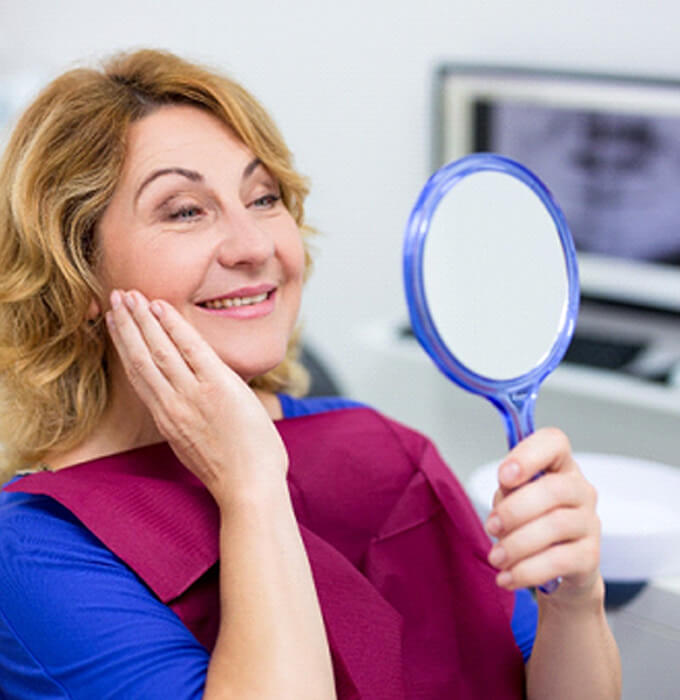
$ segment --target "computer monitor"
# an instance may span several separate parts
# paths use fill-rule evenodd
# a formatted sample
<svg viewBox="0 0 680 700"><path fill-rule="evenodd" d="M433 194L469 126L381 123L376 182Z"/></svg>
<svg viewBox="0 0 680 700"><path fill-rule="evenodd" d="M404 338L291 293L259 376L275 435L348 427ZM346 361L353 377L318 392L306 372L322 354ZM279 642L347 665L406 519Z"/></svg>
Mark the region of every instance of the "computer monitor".
<svg viewBox="0 0 680 700"><path fill-rule="evenodd" d="M434 169L475 150L496 152L518 160L534 171L553 193L566 216L578 253L583 298L611 303L680 313L680 80L591 74L521 68L447 63L436 70L433 153Z"/></svg>

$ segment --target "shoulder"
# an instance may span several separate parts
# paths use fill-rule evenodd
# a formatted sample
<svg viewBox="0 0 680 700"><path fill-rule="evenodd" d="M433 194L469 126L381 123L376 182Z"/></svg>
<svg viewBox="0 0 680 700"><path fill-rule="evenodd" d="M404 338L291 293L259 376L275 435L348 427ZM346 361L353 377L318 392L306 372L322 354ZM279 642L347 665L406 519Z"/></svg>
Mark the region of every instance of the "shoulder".
<svg viewBox="0 0 680 700"><path fill-rule="evenodd" d="M44 594L45 582L60 579L62 583L51 592L55 606L59 605L59 600L69 595L75 574L78 581L82 579L79 572L100 568L109 571L114 567L124 576L133 575L118 563L117 559L71 512L54 500L46 496L23 493L0 492L0 577L7 585L0 586L0 607L7 616L11 617L21 610L26 600L38 599Z"/></svg>
<svg viewBox="0 0 680 700"><path fill-rule="evenodd" d="M0 561L2 560L1 555L10 541L30 541L36 545L43 541L48 547L51 542L65 535L74 538L82 537L90 541L92 537L71 512L49 497L26 493L0 491ZM18 479L14 479L9 483L13 483Z"/></svg>
<svg viewBox="0 0 680 700"><path fill-rule="evenodd" d="M208 657L206 652L172 611L158 600L129 568L65 508L49 497L15 492L0 492L0 621L0 674L3 688L12 697L92 698L110 694L122 697L164 697L168 687L176 688L178 697L200 697Z"/></svg>

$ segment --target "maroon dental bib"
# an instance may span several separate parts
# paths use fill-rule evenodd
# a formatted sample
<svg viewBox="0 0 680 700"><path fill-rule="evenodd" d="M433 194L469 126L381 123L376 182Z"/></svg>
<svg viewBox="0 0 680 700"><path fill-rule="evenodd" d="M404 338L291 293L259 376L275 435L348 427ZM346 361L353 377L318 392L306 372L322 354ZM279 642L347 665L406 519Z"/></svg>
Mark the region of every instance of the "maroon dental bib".
<svg viewBox="0 0 680 700"><path fill-rule="evenodd" d="M524 697L524 664L510 625L515 596L494 585L495 572L486 561L489 542L463 490L431 444L420 435L366 408L351 408L276 422L291 458L288 479L293 505L312 569L332 653L338 696L341 700L460 699L514 700ZM41 472L14 481L5 490L46 495L61 503L144 581L160 600L169 605L207 650L213 649L219 622L218 566L229 566L229 561L218 561L219 514L210 494L163 443L102 458L53 473Z"/></svg>

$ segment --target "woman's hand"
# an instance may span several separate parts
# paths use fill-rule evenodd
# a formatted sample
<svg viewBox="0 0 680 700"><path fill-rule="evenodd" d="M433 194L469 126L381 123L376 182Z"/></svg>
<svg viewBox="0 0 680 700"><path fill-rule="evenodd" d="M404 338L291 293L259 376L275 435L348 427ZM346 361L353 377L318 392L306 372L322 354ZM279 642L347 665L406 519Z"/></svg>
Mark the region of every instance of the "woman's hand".
<svg viewBox="0 0 680 700"><path fill-rule="evenodd" d="M486 522L488 533L498 538L489 555L489 562L499 570L497 584L510 589L537 586L561 576L564 581L553 595L561 599L595 595L602 587L599 570L600 523L595 509L597 496L594 488L585 480L571 454L569 442L563 433L555 429L542 429L521 442L510 452L499 468L499 488L494 497L494 507ZM545 473L539 478L534 478L541 472Z"/></svg>
<svg viewBox="0 0 680 700"><path fill-rule="evenodd" d="M335 698L332 663L311 571L285 481L287 454L279 435L260 400L239 376L230 370L192 326L168 303L156 300L150 303L138 292L113 292L107 317L110 333L130 382L150 412L161 434L166 438L181 461L207 486L220 507L219 558L230 565L220 567L220 620L218 634L207 671L204 698ZM290 673L290 668L305 668L305 674Z"/></svg>
<svg viewBox="0 0 680 700"><path fill-rule="evenodd" d="M160 432L185 466L201 480L220 504L236 494L283 481L287 467L287 455L280 437L262 404L245 382L224 363L191 325L168 303L158 300L150 302L138 291L121 292L117 290L111 294L111 309L106 316L110 334L130 383L149 410Z"/></svg>

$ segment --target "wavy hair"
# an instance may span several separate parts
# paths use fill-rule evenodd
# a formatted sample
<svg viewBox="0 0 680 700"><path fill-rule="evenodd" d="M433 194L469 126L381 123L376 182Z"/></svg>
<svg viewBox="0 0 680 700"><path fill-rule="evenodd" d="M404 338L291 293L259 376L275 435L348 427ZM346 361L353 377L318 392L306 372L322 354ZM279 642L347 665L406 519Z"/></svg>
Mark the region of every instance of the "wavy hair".
<svg viewBox="0 0 680 700"><path fill-rule="evenodd" d="M142 50L115 55L99 69L79 68L60 75L43 90L18 121L0 164L0 402L0 442L4 446L0 472L5 477L40 460L49 450L66 450L82 442L96 427L107 404L109 393L106 357L111 348L102 320L87 321L87 311L92 299L101 297L94 271L97 256L95 229L114 192L124 161L128 126L166 104L189 104L207 110L227 125L280 182L283 201L304 234L307 272L311 263L307 239L312 230L304 222L304 200L308 191L306 180L293 168L292 157L273 121L254 97L226 76L163 51ZM285 360L270 372L251 381L252 387L303 395L307 384L307 373L297 362L297 332L289 343Z"/></svg>

